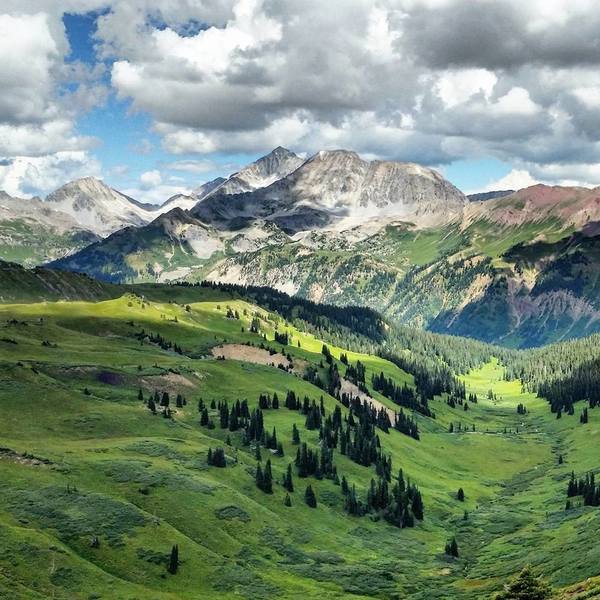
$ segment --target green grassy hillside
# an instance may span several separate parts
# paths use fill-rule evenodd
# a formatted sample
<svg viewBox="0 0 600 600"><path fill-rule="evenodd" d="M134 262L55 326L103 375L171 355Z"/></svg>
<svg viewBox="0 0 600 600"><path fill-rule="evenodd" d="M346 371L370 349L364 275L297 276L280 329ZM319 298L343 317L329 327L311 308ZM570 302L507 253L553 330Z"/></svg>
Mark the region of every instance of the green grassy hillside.
<svg viewBox="0 0 600 600"><path fill-rule="evenodd" d="M503 381L503 368L495 360L462 377L468 393L477 393L478 401L449 406L445 395L429 402L436 418L415 414L420 440L396 431L377 430L383 455L391 457L393 478L400 470L421 490L425 517L406 529L392 526L376 511L353 517L344 510L344 494L334 478L298 477L292 433L294 423L309 449L320 450L319 429L307 429L307 416L282 404L288 390L322 403L326 417L341 409L344 420L350 411L335 398L302 377L312 367L325 384L329 372L321 339L287 324L281 316L243 300L227 298L222 290L190 288L198 299L178 297L183 304L168 302L174 291L164 287L150 298L139 291L106 301L0 305L0 594L11 599L54 599L339 598L487 598L527 562L559 589L597 574L600 552L594 538L600 522L600 509L578 505L565 512L566 488L571 469L579 475L598 468L596 451L600 428L593 409L588 424L581 425L577 414L556 419L545 400L521 391L520 383ZM220 428L218 403L247 400L250 410L257 409L260 395L277 393L281 407L263 409L265 431L276 431L284 456L261 447L261 468L272 462L273 494L265 493L256 487L256 443L245 443L243 432ZM332 364L344 375L343 353L351 365L364 364L366 385L375 402L396 410L398 406L372 389L371 375L380 373L413 389L414 377L384 359L329 344ZM332 452L339 479L345 477L365 503L371 479L379 479L374 465L362 466L337 449ZM146 402L156 392L170 394L171 419L151 412ZM290 355L287 370L266 364L260 345ZM224 448L227 466L223 468L207 465L208 449ZM282 479L291 462L294 488L287 507ZM166 571L172 546L180 549L177 574ZM447 557L443 547L456 536L460 557ZM317 508L308 507L304 498L308 484L315 490ZM200 425L199 400L216 427ZM274 342L275 332L290 335L289 346ZM219 357L223 345L238 358ZM186 405L175 406L177 394L185 397ZM520 403L527 405L527 414L516 413ZM464 502L457 499L458 488L464 489Z"/></svg>
<svg viewBox="0 0 600 600"><path fill-rule="evenodd" d="M34 267L66 256L71 253L81 250L98 239L95 235L87 231L75 230L61 232L57 229L29 218L0 219L0 256L2 260L14 262L30 267Z"/></svg>

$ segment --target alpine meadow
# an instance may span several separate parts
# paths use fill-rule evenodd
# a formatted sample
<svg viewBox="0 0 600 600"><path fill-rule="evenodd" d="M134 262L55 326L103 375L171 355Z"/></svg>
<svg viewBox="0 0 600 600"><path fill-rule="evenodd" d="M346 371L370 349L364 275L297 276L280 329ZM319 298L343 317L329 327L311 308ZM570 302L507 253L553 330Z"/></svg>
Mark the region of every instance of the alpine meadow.
<svg viewBox="0 0 600 600"><path fill-rule="evenodd" d="M0 468L0 598L8 600L586 600L600 597L600 12L591 0L553 0L335 0L330 3L263 0L6 0L0 8Z"/></svg>

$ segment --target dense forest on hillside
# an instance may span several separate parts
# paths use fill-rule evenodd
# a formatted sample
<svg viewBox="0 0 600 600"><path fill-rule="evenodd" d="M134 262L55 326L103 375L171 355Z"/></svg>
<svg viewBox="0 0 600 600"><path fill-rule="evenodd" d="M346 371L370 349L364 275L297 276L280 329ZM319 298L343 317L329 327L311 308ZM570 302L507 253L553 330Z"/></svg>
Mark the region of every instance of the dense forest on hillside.
<svg viewBox="0 0 600 600"><path fill-rule="evenodd" d="M575 401L587 399L592 407L600 402L600 335L596 334L585 338L550 345L545 347L519 352L508 352L502 355L506 368L506 378L511 379L520 379L527 390L535 392L549 401L553 412L563 411L570 412Z"/></svg>

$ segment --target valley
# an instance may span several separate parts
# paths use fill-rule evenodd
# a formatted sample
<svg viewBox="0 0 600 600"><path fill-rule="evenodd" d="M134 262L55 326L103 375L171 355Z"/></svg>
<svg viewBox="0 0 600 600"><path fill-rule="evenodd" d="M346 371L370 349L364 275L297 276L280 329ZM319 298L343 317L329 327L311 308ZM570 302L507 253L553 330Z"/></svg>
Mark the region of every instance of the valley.
<svg viewBox="0 0 600 600"><path fill-rule="evenodd" d="M600 600L600 12L593 2L493 0L363 0L328 3L261 0L3 0L0 11L0 600Z"/></svg>
<svg viewBox="0 0 600 600"><path fill-rule="evenodd" d="M428 402L432 417L400 406L374 389L371 376L382 373L397 385L426 392L416 375L375 354L380 334L373 315L343 312L257 292L215 286L142 286L112 290L113 300L37 302L0 305L0 353L2 385L0 530L0 591L14 599L76 598L279 598L488 598L528 562L554 586L556 595L569 585L590 589L583 581L597 573L598 548L595 542L600 510L575 498L573 508L565 511L566 487L572 470L580 477L597 469L596 447L600 430L593 407L587 424L578 422L585 401L576 402L574 414L557 419L546 401L504 377L504 366L483 347L458 361L472 361L473 367L457 370L456 391L434 394ZM322 453L328 448L306 411L286 407L290 394L316 401L324 420L338 412L343 422L361 420L359 406L341 403L334 373L353 378L347 367L362 365L368 395L393 411L403 410L418 426L419 440L393 428L374 427L383 455L391 459L390 487L402 468L404 479L419 487L425 515L404 529L386 521L384 509L368 508L368 488L383 477L376 466L357 463L338 443L331 449L336 477L323 472L300 477L293 427L310 450ZM245 399L251 412L261 408L266 435L258 445L245 428L223 425L223 402L232 407ZM439 364L453 341L418 335L405 351L428 354L431 364ZM355 488L364 516L348 514L348 495L343 493L342 477ZM272 494L257 488L256 469L271 461ZM222 447L226 467L209 466L206 455ZM265 364L263 346L295 367ZM167 572L169 554L175 544L180 554L175 575ZM443 546L455 537L460 557L446 556ZM310 485L316 495L316 509L305 504L305 490ZM293 493L281 483L291 463ZM343 324L356 318L364 325L353 333ZM266 447L274 429L280 450ZM251 352L218 350L235 344ZM456 499L460 487L465 500Z"/></svg>

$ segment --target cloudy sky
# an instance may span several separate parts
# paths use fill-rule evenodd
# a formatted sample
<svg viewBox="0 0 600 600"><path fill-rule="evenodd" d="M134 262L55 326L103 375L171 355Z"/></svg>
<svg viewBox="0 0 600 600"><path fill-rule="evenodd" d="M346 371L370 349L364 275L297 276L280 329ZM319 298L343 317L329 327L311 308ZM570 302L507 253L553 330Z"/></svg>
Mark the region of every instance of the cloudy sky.
<svg viewBox="0 0 600 600"><path fill-rule="evenodd" d="M14 195L43 194L72 178L91 174L144 201L161 202L177 191L188 190L217 175L227 174L279 145L308 154L327 148L351 148L364 156L419 162L439 169L464 191L522 187L537 181L566 184L600 185L600 12L591 0L262 0L1 0L0 21L0 188Z"/></svg>

